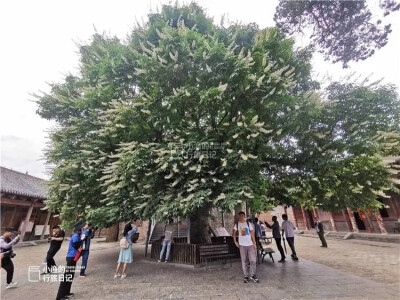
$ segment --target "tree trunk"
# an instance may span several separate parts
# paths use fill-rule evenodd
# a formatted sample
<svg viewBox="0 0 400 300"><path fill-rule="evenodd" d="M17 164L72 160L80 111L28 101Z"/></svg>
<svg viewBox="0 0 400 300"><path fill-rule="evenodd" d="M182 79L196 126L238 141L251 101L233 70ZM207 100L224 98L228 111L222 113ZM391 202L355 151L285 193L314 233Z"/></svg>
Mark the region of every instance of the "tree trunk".
<svg viewBox="0 0 400 300"><path fill-rule="evenodd" d="M190 242L193 244L200 244L211 243L211 239L209 233L209 218L210 208L208 205L197 210L195 214L190 217Z"/></svg>
<svg viewBox="0 0 400 300"><path fill-rule="evenodd" d="M118 241L119 233L119 224L115 224L117 225L113 225L113 226L106 229L106 242L113 242Z"/></svg>
<svg viewBox="0 0 400 300"><path fill-rule="evenodd" d="M150 236L152 224L152 220L151 217L148 221L148 227L146 239L145 250L145 257L147 257L148 251L148 247L150 239Z"/></svg>

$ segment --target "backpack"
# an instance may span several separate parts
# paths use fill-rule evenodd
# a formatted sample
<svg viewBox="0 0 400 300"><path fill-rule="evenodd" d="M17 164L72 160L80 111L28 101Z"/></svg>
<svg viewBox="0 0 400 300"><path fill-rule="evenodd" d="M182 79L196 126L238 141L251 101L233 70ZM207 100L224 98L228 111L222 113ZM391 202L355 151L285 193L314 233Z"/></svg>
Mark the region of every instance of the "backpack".
<svg viewBox="0 0 400 300"><path fill-rule="evenodd" d="M120 241L120 247L123 249L127 249L129 246L129 244L127 240L126 241L126 237L122 237Z"/></svg>
<svg viewBox="0 0 400 300"><path fill-rule="evenodd" d="M8 250L4 248L0 248L0 252L3 253L7 251ZM2 236L1 235L0 239L2 242L7 243L5 240L6 239Z"/></svg>
<svg viewBox="0 0 400 300"><path fill-rule="evenodd" d="M9 248L0 248L0 252L2 253L11 252L13 251L12 246ZM11 242L13 240L10 238L5 238L2 236L1 235L0 240L2 240L2 243L6 243L6 244Z"/></svg>

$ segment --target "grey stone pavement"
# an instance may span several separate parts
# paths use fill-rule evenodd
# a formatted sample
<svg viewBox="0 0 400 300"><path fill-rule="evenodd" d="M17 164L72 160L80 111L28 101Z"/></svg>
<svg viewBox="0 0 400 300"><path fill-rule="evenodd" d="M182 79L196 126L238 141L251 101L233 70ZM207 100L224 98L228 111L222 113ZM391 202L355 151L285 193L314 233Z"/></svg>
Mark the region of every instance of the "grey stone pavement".
<svg viewBox="0 0 400 300"><path fill-rule="evenodd" d="M312 261L314 250L316 262L320 259L329 261L329 256L336 257L341 249L355 247L366 248L365 244L344 243L348 241L327 240L333 249L318 249L318 240L313 238L299 237L297 241L299 250L308 256L306 260L299 252L299 262L289 260L285 264L273 263L267 258L264 264L258 265L257 272L261 283L242 283L242 276L240 262L224 265L217 263L205 268L196 269L151 261L144 258L144 245L134 245L134 263L128 266L128 277L124 279L113 279L119 251L119 243L105 243L98 240L93 243L86 278L75 277L72 288L76 300L83 299L350 299L400 299L400 277L394 278L391 282L383 283L367 276L361 277L351 274L350 269L343 271ZM18 300L55 299L59 283L51 282L28 282L28 266L40 266L48 247L47 243L33 247L15 248L17 256L14 261L16 268L14 280L20 282L17 288L5 290L5 271L1 270L1 299ZM68 242L64 242L62 248L55 258L58 264L63 264ZM347 258L347 265L359 265L358 259ZM375 244L372 255L376 256L380 249ZM398 245L389 244L393 251L399 250ZM387 264L387 268L398 268L398 260L396 265ZM364 265L372 270L373 266ZM275 254L276 259L280 256Z"/></svg>

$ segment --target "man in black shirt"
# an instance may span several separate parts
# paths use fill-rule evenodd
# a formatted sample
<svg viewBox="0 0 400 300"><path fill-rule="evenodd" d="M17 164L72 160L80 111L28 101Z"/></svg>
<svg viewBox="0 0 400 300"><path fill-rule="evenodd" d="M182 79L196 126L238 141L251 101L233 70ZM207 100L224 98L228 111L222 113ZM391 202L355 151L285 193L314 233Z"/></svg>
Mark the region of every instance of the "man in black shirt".
<svg viewBox="0 0 400 300"><path fill-rule="evenodd" d="M271 225L265 221L264 222L266 226L270 229L272 229L273 238L274 238L278 249L281 255L281 260L278 261L282 263L285 262L285 257L286 259L281 243L281 235L279 229L279 224L276 216L273 216L272 218L273 224Z"/></svg>
<svg viewBox="0 0 400 300"><path fill-rule="evenodd" d="M54 258L55 255L59 250L60 249L65 236L65 232L60 228L61 227L57 225L53 227L53 234L49 239L50 245L49 250L48 250L46 259L47 261L47 273L51 273L52 271L56 266L56 264Z"/></svg>
<svg viewBox="0 0 400 300"><path fill-rule="evenodd" d="M319 220L318 216L314 216L315 221L314 225L317 233L321 241L322 245L321 247L327 248L327 244L326 240L324 236L324 230L323 223Z"/></svg>

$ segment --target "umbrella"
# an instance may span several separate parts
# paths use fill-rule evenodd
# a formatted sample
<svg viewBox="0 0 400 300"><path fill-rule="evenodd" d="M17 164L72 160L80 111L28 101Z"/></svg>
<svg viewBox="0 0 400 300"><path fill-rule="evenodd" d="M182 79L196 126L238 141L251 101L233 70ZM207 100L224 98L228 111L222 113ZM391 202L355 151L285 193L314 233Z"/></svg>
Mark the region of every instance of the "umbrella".
<svg viewBox="0 0 400 300"><path fill-rule="evenodd" d="M287 250L284 236L283 238L283 243L285 251L286 256L287 254Z"/></svg>

